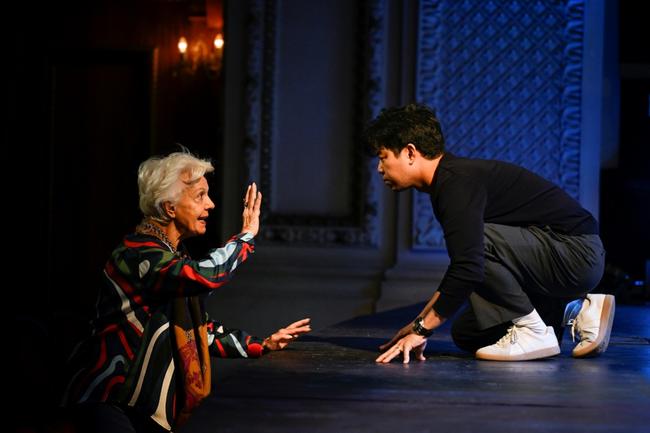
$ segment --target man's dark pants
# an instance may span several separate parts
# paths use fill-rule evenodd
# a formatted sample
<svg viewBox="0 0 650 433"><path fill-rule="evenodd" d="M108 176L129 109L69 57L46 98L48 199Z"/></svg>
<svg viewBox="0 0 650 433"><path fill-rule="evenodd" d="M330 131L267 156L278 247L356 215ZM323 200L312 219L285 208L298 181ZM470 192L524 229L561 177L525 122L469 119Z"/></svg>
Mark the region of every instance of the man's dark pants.
<svg viewBox="0 0 650 433"><path fill-rule="evenodd" d="M547 325L553 327L560 342L562 334L561 324L566 304L575 299L582 297L598 284L603 274L605 254L599 235L583 235L571 236L558 233L547 227L518 227L486 223L484 231L485 271L485 285L471 294L468 308L461 313L452 325L452 337L459 348L473 352L482 347L492 344L505 335L513 319L526 315L536 309Z"/></svg>

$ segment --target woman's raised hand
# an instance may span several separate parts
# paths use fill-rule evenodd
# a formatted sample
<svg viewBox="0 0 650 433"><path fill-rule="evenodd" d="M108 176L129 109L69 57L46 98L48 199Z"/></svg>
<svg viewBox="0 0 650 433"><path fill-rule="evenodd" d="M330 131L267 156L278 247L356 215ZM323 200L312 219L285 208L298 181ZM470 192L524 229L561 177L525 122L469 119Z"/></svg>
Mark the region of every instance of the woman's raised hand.
<svg viewBox="0 0 650 433"><path fill-rule="evenodd" d="M248 186L243 202L244 202L244 209L242 215L243 224L241 232L248 232L255 236L259 233L259 225L260 211L262 199L262 193L258 192L256 184L254 182Z"/></svg>

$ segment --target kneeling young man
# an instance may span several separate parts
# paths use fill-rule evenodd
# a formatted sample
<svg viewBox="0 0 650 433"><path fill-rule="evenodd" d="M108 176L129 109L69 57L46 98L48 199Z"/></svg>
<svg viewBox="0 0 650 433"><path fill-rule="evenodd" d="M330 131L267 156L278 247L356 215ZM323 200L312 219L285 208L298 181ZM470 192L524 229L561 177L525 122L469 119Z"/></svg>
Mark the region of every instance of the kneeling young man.
<svg viewBox="0 0 650 433"><path fill-rule="evenodd" d="M432 111L424 106L411 104L404 107L386 109L367 127L364 138L378 156L378 171L387 186L396 191L414 188L429 195L435 216L442 226L451 262L437 291L416 319L400 330L391 341L381 347L385 352L377 358L377 362L389 362L402 353L406 364L411 351L417 359L424 360L423 353L427 337L469 299L469 305L452 324L452 337L459 348L473 352L480 359L503 361L533 360L560 354L558 339L563 321L572 326L580 341L571 353L575 357L595 356L607 348L615 309L614 296L588 293L599 283L603 273L605 252L598 234L598 223L588 211L556 185L521 167L501 161L460 158L446 151L439 122Z"/></svg>

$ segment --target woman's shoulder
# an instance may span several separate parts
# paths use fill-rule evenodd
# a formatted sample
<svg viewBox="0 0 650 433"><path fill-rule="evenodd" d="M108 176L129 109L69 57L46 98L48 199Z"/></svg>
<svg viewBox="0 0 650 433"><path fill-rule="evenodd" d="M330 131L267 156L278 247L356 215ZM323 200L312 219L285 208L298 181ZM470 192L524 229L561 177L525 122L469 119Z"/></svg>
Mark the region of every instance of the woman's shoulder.
<svg viewBox="0 0 650 433"><path fill-rule="evenodd" d="M140 233L133 233L125 236L122 241L118 246L115 251L124 251L137 252L141 254L158 254L169 253L169 255L173 256L173 252L169 248L163 241L152 235Z"/></svg>
<svg viewBox="0 0 650 433"><path fill-rule="evenodd" d="M146 259L152 262L168 261L172 260L175 256L163 242L156 237L140 233L134 233L126 235L120 243L115 249L112 254L112 258L117 261L138 262Z"/></svg>

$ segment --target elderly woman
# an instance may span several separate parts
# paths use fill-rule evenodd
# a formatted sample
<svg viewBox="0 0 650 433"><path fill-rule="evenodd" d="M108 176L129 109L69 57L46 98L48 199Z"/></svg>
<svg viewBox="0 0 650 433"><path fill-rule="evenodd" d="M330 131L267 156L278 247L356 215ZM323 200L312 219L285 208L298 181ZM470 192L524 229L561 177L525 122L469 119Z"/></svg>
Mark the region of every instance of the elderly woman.
<svg viewBox="0 0 650 433"><path fill-rule="evenodd" d="M310 331L309 319L300 320L264 339L252 336L241 330L228 329L207 317L202 296L226 283L234 270L254 252L253 238L258 232L262 196L254 183L249 185L244 200L242 231L230 239L224 247L211 250L202 260L192 260L182 246L183 239L205 234L207 218L214 205L208 194L208 184L204 175L214 170L212 164L184 151L148 159L140 165L138 176L140 207L144 217L133 234L127 235L114 251L105 266L97 306L97 317L93 324L92 336L77 347L71 359L72 379L64 396L64 406L75 406L80 417L79 429L90 431L168 431L184 422L191 412L210 391L211 377L209 356L255 358L266 352L281 349L300 335Z"/></svg>

